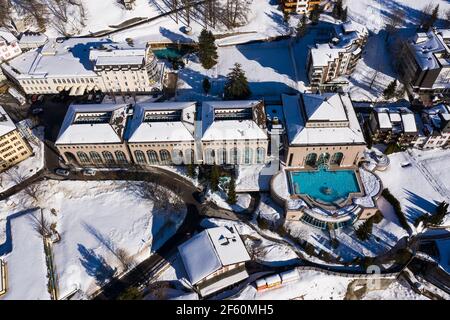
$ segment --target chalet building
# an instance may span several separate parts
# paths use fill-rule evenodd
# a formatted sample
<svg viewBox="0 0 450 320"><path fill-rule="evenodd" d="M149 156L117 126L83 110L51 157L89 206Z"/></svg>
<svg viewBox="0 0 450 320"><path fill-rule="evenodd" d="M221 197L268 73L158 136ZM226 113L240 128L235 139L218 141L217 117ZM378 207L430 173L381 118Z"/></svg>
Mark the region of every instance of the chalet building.
<svg viewBox="0 0 450 320"><path fill-rule="evenodd" d="M406 42L403 46L399 61L399 71L400 75L406 84L406 88L411 96L427 105L432 105L434 99L448 99L450 95L450 29L433 29L426 33L422 32L418 33L411 39Z"/></svg>
<svg viewBox="0 0 450 320"><path fill-rule="evenodd" d="M348 94L326 93L321 95L313 94L303 94L292 96L282 95L284 117L286 122L286 134L284 143L286 152L286 165L290 167L317 167L322 165L347 167L356 166L363 155L366 145L363 134Z"/></svg>
<svg viewBox="0 0 450 320"><path fill-rule="evenodd" d="M64 119L57 139L55 145L64 160L68 164L87 166L106 166L127 165L133 161L124 140L125 129L127 121L128 104L97 104L91 105L87 104L85 105L71 105L68 110Z"/></svg>
<svg viewBox="0 0 450 320"><path fill-rule="evenodd" d="M399 105L385 105L387 106L374 107L371 111L368 124L371 133L372 139L374 143L383 143L387 144L397 142L400 146L407 147L414 145L419 135L419 130L415 114L407 107Z"/></svg>
<svg viewBox="0 0 450 320"><path fill-rule="evenodd" d="M6 64L2 64L2 68L5 75L21 87L26 94L57 94L65 92L73 96L82 95L90 91L97 91L119 93L139 92L148 93L162 88L163 74L163 64L157 62L149 47L134 45L113 43L107 38L70 38L68 39L51 39L43 47L27 52L11 60Z"/></svg>
<svg viewBox="0 0 450 320"><path fill-rule="evenodd" d="M211 294L244 280L249 276L246 270L245 263L251 259L243 242L234 226L221 226L207 229L199 233L178 247L179 252L187 275L190 282L202 297L210 296Z"/></svg>
<svg viewBox="0 0 450 320"><path fill-rule="evenodd" d="M450 146L450 112L447 106L441 104L434 107L424 110L420 119L421 123L419 130L419 136L415 142L414 147L422 149L447 148Z"/></svg>
<svg viewBox="0 0 450 320"><path fill-rule="evenodd" d="M1 172L17 164L31 156L33 154L32 149L26 140L22 136L22 135L3 108L0 105L0 172Z"/></svg>
<svg viewBox="0 0 450 320"><path fill-rule="evenodd" d="M368 31L364 26L352 21L348 21L335 27L332 31L331 42L317 44L309 49L309 51L306 65L311 88L314 90L333 91L347 84L348 80L343 76L350 75L354 70L357 63L361 57L364 46L367 41Z"/></svg>
<svg viewBox="0 0 450 320"><path fill-rule="evenodd" d="M282 4L283 12L288 13L306 14L307 13L313 10L314 6L319 5L321 1L319 0L281 0Z"/></svg>
<svg viewBox="0 0 450 320"><path fill-rule="evenodd" d="M19 45L18 40L11 32L4 28L0 28L0 63L10 60L16 57L22 53L22 51Z"/></svg>

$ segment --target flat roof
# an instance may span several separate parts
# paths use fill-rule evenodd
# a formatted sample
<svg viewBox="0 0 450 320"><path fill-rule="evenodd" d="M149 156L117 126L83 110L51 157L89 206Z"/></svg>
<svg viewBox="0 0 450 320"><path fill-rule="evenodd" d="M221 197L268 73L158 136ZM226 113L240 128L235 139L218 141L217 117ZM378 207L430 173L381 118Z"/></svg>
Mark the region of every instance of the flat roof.
<svg viewBox="0 0 450 320"><path fill-rule="evenodd" d="M15 125L9 116L1 105L0 106L0 136L2 136L16 129L16 127Z"/></svg>

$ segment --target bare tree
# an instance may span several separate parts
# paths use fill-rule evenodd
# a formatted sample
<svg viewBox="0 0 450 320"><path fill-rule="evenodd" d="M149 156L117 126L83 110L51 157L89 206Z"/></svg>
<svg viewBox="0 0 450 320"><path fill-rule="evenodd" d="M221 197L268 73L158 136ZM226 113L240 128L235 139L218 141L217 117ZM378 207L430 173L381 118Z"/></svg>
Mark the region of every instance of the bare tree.
<svg viewBox="0 0 450 320"><path fill-rule="evenodd" d="M39 189L39 185L37 183L34 183L27 185L23 190L25 194L29 196L34 202L38 202L39 200L38 193Z"/></svg>
<svg viewBox="0 0 450 320"><path fill-rule="evenodd" d="M430 18L430 14L433 10L434 4L433 2L430 2L424 6L420 13L419 22L420 26L422 26L426 24Z"/></svg>
<svg viewBox="0 0 450 320"><path fill-rule="evenodd" d="M135 260L128 252L128 251L122 248L117 248L114 253L114 254L116 257L120 262L124 271L127 271L131 269L136 265L136 261Z"/></svg>
<svg viewBox="0 0 450 320"><path fill-rule="evenodd" d="M50 236L52 232L51 224L46 218L43 213L43 209L40 209L40 214L36 215L30 215L32 222L33 229L42 237L45 238Z"/></svg>

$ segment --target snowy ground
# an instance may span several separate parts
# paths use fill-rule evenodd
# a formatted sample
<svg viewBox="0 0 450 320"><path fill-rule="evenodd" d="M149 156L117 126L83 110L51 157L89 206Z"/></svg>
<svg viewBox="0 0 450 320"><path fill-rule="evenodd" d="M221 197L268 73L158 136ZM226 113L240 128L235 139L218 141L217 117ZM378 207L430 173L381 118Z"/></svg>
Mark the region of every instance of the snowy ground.
<svg viewBox="0 0 450 320"><path fill-rule="evenodd" d="M117 256L119 249L127 253L135 263L142 261L165 242L175 231L184 218L186 212L164 212L153 207L153 202L138 195L134 183L107 181L99 182L83 181L45 181L38 185L37 199L35 202L23 192L13 196L8 200L0 203L3 220L2 230L6 230L6 242L0 248L12 250L10 254L19 261L25 261L30 256L33 262L23 264L23 268L9 268L10 280L9 288L24 286L18 275L32 264L37 271L46 266L39 261L43 261L42 242L24 241L25 249L16 246L15 240L17 236L14 227L15 220L11 214L25 212L29 208L39 206L44 207L44 213L49 220L56 223L56 229L61 236L61 241L54 244L53 250L58 277L59 295L63 297L77 287L88 294L107 281L109 277L122 271L122 266ZM42 273L36 273L31 280L38 283L47 279L42 279ZM5 224L5 215L11 215L7 218L13 223L12 232ZM33 296L33 298L45 298L49 294ZM12 236L12 246L7 248ZM42 255L41 259L35 258L34 255ZM55 214L50 213L50 209L55 209Z"/></svg>
<svg viewBox="0 0 450 320"><path fill-rule="evenodd" d="M238 299L261 300L289 300L293 299L302 300L339 300L360 298L354 295L354 290L361 286L367 285L368 281L334 275L329 275L323 272L307 270L307 271L299 269L300 278L298 280L284 284L278 287L257 292L254 283L248 286L238 295L233 298ZM370 299L424 299L424 297L415 293L406 285L395 280L386 288L380 286L380 290L366 292L368 293L361 298Z"/></svg>
<svg viewBox="0 0 450 320"><path fill-rule="evenodd" d="M238 175L236 181L236 191L240 192L263 191L269 191L270 187L270 180L273 174L273 173L270 169L270 165L240 165L238 168Z"/></svg>
<svg viewBox="0 0 450 320"><path fill-rule="evenodd" d="M210 200L220 207L227 210L231 210L235 212L242 212L247 209L250 205L251 201L251 197L249 194L245 193L238 193L237 196L237 200L236 204L230 205L227 201L227 196L225 192L221 191L216 192L212 193L210 190L206 196Z"/></svg>
<svg viewBox="0 0 450 320"><path fill-rule="evenodd" d="M450 179L449 175L450 161L450 150L438 150L422 151L413 149L409 152L402 152L389 155L390 163L390 167L385 171L377 172L382 181L384 188L388 188L393 195L399 200L408 221L412 227L415 220L426 212L434 213L435 208L440 201L450 201ZM411 162L411 166L403 168L400 164L407 161Z"/></svg>
<svg viewBox="0 0 450 320"><path fill-rule="evenodd" d="M44 167L44 144L42 140L44 136L44 127L38 127L33 129L33 133L37 138L37 142L30 142L30 146L32 147L34 155L21 162L15 166L5 171L0 174L0 192L4 192L17 184L33 175Z"/></svg>

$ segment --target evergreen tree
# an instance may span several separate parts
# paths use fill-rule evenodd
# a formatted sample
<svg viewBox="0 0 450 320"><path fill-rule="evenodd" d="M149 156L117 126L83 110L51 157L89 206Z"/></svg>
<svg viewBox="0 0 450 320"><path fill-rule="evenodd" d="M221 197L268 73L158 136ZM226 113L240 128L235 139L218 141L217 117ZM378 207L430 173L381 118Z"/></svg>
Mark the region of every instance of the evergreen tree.
<svg viewBox="0 0 450 320"><path fill-rule="evenodd" d="M231 177L230 183L229 183L227 195L228 197L227 202L230 204L235 204L237 201L236 191L235 189L236 185L235 178L233 177Z"/></svg>
<svg viewBox="0 0 450 320"><path fill-rule="evenodd" d="M342 0L337 0L333 7L332 12L332 16L333 18L341 20L342 18L343 8L343 4Z"/></svg>
<svg viewBox="0 0 450 320"><path fill-rule="evenodd" d="M342 12L341 19L344 22L348 21L347 20L348 15L348 11L347 7L345 7Z"/></svg>
<svg viewBox="0 0 450 320"><path fill-rule="evenodd" d="M218 167L215 165L213 165L211 171L210 180L211 190L215 192L218 191L219 179L220 174L219 173Z"/></svg>
<svg viewBox="0 0 450 320"><path fill-rule="evenodd" d="M423 28L428 31L435 23L439 17L439 3L433 10L431 16L427 19L423 25Z"/></svg>
<svg viewBox="0 0 450 320"><path fill-rule="evenodd" d="M301 19L299 21L296 28L296 34L297 38L301 38L306 35L308 27L307 23L307 19L306 15L303 15Z"/></svg>
<svg viewBox="0 0 450 320"><path fill-rule="evenodd" d="M386 88L383 92L383 95L385 99L389 99L393 98L396 92L397 83L398 82L394 79Z"/></svg>
<svg viewBox="0 0 450 320"><path fill-rule="evenodd" d="M134 287L128 287L123 293L119 295L118 300L142 300L143 297L142 294L138 288Z"/></svg>
<svg viewBox="0 0 450 320"><path fill-rule="evenodd" d="M215 38L211 31L203 29L199 37L198 47L199 47L198 57L202 65L205 69L210 69L217 64L218 55L217 52L217 48L215 44Z"/></svg>
<svg viewBox="0 0 450 320"><path fill-rule="evenodd" d="M202 84L204 92L207 94L208 94L211 88L211 84L208 78L205 77L203 80Z"/></svg>
<svg viewBox="0 0 450 320"><path fill-rule="evenodd" d="M227 76L227 81L225 85L224 94L225 99L229 100L238 99L247 99L251 94L246 76L239 63L235 63L235 64L231 71Z"/></svg>
<svg viewBox="0 0 450 320"><path fill-rule="evenodd" d="M322 11L319 5L315 4L311 12L310 13L310 19L312 24L317 24L319 20L321 12Z"/></svg>
<svg viewBox="0 0 450 320"><path fill-rule="evenodd" d="M188 177L193 178L195 178L196 175L195 166L193 163L188 163L187 166L187 173Z"/></svg>

